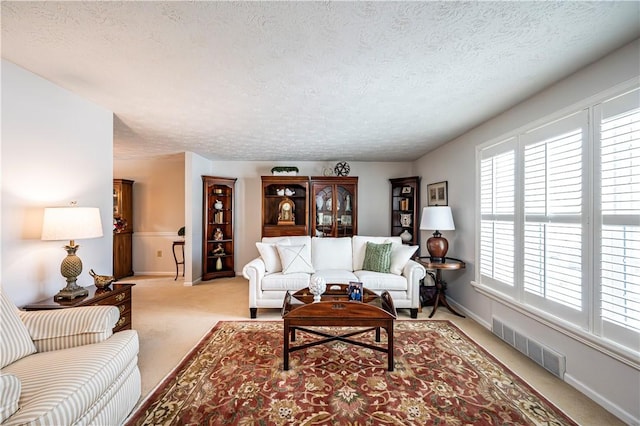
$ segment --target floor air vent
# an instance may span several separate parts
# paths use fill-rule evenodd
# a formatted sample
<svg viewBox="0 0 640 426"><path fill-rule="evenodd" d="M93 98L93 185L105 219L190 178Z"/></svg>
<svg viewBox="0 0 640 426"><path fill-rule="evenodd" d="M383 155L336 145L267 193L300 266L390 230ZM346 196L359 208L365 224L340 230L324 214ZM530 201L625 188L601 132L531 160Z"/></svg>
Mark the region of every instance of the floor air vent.
<svg viewBox="0 0 640 426"><path fill-rule="evenodd" d="M519 332L506 325L501 321L494 317L492 320L492 332L497 336L547 370L561 379L564 377L566 360L565 356L558 353L525 336Z"/></svg>

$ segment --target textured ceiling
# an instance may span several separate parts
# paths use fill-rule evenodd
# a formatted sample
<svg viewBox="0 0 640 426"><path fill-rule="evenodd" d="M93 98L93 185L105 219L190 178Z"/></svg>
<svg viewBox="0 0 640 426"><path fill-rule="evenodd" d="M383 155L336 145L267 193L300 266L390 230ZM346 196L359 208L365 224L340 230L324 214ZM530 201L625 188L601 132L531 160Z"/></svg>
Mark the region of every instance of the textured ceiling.
<svg viewBox="0 0 640 426"><path fill-rule="evenodd" d="M315 160L410 161L459 135L640 35L639 2L116 2L2 2L2 57L114 112L114 154L117 159L136 158L190 151L215 160Z"/></svg>

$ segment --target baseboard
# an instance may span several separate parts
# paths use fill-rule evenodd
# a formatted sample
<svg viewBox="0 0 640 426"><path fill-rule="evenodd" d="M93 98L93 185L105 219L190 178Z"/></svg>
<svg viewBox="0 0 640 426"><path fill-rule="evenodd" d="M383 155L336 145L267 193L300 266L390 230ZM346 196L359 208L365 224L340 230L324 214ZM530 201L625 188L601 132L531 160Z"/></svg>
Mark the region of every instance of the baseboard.
<svg viewBox="0 0 640 426"><path fill-rule="evenodd" d="M588 397L589 398L617 417L626 424L631 425L640 425L640 418L632 417L634 416L612 402L574 378L566 372L564 376L564 381L571 386Z"/></svg>

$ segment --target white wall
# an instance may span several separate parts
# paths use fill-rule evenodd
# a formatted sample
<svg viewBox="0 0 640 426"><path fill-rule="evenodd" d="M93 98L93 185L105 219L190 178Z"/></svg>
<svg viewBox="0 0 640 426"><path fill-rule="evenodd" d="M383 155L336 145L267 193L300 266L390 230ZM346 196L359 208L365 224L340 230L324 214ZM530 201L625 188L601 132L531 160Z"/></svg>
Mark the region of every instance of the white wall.
<svg viewBox="0 0 640 426"><path fill-rule="evenodd" d="M114 160L113 173L115 179L126 179L133 180L133 270L136 275L175 275L176 269L172 249L173 242L179 239L177 232L180 227L185 226L185 154L178 154L143 160ZM180 248L176 248L177 258L181 260ZM182 274L182 265L179 272Z"/></svg>
<svg viewBox="0 0 640 426"><path fill-rule="evenodd" d="M112 140L113 116L111 112L87 101L9 62L2 60L2 131L1 162L2 187L1 210L2 223L1 242L1 289L19 306L51 296L65 286L66 282L60 273L60 265L66 253L62 246L68 242L41 241L40 237L44 207L68 205L72 201L77 201L78 206L100 207L104 236L102 238L76 241L81 246L77 253L85 266L77 284L84 286L92 285L93 281L87 272L92 269L101 274L110 274L112 270Z"/></svg>
<svg viewBox="0 0 640 426"><path fill-rule="evenodd" d="M453 211L456 230L445 234L450 243L449 255L464 259L468 268L462 273L451 273L446 276L450 298L459 304L478 321L490 329L491 316L497 316L512 327L523 332L535 340L554 349L567 357L566 381L630 424L640 424L640 371L601 353L580 342L554 330L476 292L469 283L474 278L475 236L475 150L477 145L496 138L610 88L637 78L640 73L640 41L635 42L619 50L478 127L417 161L416 174L422 176L422 199L426 201L426 184L446 180L449 184L449 203ZM424 242L428 235L422 235L420 239Z"/></svg>

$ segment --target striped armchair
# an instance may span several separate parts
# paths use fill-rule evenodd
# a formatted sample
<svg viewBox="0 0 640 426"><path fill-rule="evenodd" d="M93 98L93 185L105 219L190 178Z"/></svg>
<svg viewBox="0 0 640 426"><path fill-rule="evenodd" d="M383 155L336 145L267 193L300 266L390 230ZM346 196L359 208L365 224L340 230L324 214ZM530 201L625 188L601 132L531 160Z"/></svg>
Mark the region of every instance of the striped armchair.
<svg viewBox="0 0 640 426"><path fill-rule="evenodd" d="M138 338L136 330L127 330L113 334L112 329L119 318L119 310L112 306L97 306L48 311L25 312L18 310L4 294L0 294L0 412L0 424L5 425L55 425L86 424L115 425L122 424L137 402L141 391L139 370L137 364Z"/></svg>

